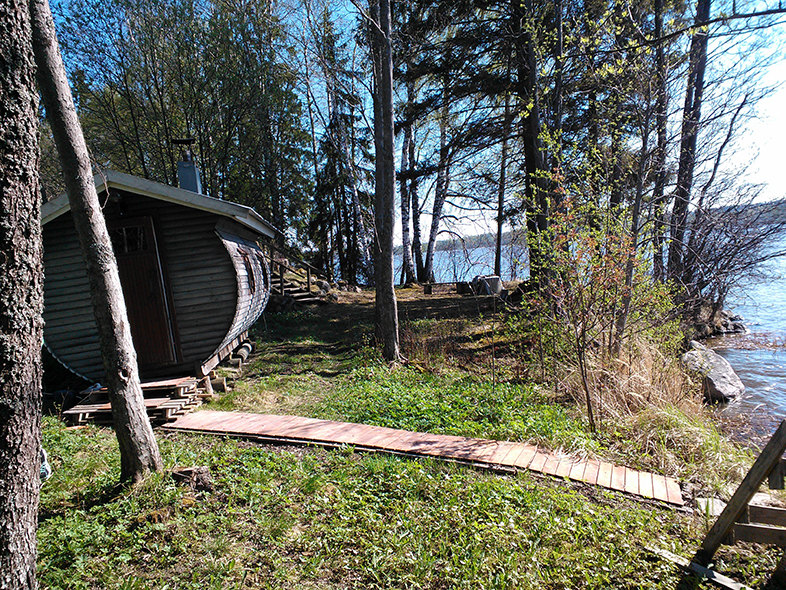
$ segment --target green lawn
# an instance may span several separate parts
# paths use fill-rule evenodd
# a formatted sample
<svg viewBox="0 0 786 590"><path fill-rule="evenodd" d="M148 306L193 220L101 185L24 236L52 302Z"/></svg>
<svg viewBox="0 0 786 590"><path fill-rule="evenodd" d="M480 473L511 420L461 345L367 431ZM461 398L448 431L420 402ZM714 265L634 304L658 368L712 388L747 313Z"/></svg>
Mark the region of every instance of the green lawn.
<svg viewBox="0 0 786 590"><path fill-rule="evenodd" d="M119 458L112 430L95 427L68 429L51 417L44 422L44 442L56 471L42 489L39 541L39 577L42 588L305 588L550 589L567 588L674 588L680 576L675 567L645 550L652 545L689 557L703 537L703 518L584 485L526 473L501 475L447 463L354 452L351 448L333 449L265 446L215 437L157 432L166 470L134 488L118 487ZM579 407L554 402L547 389L518 378L514 361L501 359L493 376L489 371L489 337L504 351L504 336L489 335L489 314L425 320L404 300L402 314L408 314L409 366L387 367L368 347L371 332L368 303L268 318L258 330L259 349L229 393L207 407L214 409L288 413L432 432L535 442L577 454L634 458L637 449L652 461L667 454L684 470L727 448L719 435L697 421L693 437L708 441L681 450L687 417L661 417L651 452L629 441L628 426L600 436L589 435ZM719 552L718 569L752 585L762 584L775 565L779 553L742 547ZM197 491L175 483L169 474L175 466L208 466L214 489ZM697 447L706 451L689 459Z"/></svg>

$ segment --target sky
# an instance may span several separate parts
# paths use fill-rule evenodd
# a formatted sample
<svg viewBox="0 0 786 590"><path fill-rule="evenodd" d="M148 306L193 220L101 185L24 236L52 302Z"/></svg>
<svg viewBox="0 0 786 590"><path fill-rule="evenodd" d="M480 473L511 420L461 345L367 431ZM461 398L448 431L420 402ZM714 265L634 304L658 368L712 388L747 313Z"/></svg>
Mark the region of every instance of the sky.
<svg viewBox="0 0 786 590"><path fill-rule="evenodd" d="M768 200L786 198L786 59L771 67L767 77L770 83L782 83L776 92L762 100L758 108L758 118L748 123L749 131L741 145L745 147L740 157L755 157L750 170L750 181L758 183L766 183L762 198Z"/></svg>

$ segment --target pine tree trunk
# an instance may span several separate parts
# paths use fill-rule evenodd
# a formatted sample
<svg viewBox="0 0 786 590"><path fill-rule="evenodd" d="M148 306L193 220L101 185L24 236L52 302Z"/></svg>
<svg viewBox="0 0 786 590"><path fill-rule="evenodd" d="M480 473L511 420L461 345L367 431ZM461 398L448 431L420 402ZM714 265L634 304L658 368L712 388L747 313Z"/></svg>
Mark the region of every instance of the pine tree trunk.
<svg viewBox="0 0 786 590"><path fill-rule="evenodd" d="M400 361L397 304L394 288L394 259L395 183L393 97L393 75L390 0L370 0L372 18L378 25L378 29L372 26L375 63L374 113L376 163L375 210L377 256L375 261L376 279L376 301L377 335L383 346L383 357L388 361Z"/></svg>
<svg viewBox="0 0 786 590"><path fill-rule="evenodd" d="M11 590L36 589L36 537L39 497L41 382L40 354L42 343L43 280L40 217L40 194L38 186L37 97L27 1L9 0L0 6L0 150L0 340L2 347L0 354L0 588Z"/></svg>
<svg viewBox="0 0 786 590"><path fill-rule="evenodd" d="M665 242L665 228L666 206L665 190L667 175L666 165L668 133L668 106L667 67L663 41L658 41L656 48L656 56L655 61L657 92L656 103L656 123L657 145L654 158L655 179L652 199L655 212L653 231L653 271L655 279L659 281L665 280L666 270L663 254ZM655 0L655 22L654 37L659 40L663 35L663 0Z"/></svg>
<svg viewBox="0 0 786 590"><path fill-rule="evenodd" d="M401 158L402 178L399 179L400 187L401 212L402 234L402 269L403 283L407 285L413 284L416 278L412 255L412 247L410 231L410 201L409 192L407 187L408 181L405 175L409 173L409 147L412 140L412 124L408 123L403 132L404 136L404 140L402 145Z"/></svg>
<svg viewBox="0 0 786 590"><path fill-rule="evenodd" d="M371 257L369 247L369 240L360 200L360 195L357 187L356 176L353 158L345 132L339 128L338 132L340 145L344 160L344 169L352 198L352 206L357 229L355 239L356 244L359 255L360 274L368 281L371 277Z"/></svg>
<svg viewBox="0 0 786 590"><path fill-rule="evenodd" d="M495 252L494 273L501 277L502 242L503 236L503 226L505 218L504 208L505 204L508 143L508 139L510 135L512 119L510 111L510 95L506 93L505 100L505 114L503 134L503 140L500 159L500 173L498 187L497 218L497 232L495 246Z"/></svg>
<svg viewBox="0 0 786 590"><path fill-rule="evenodd" d="M431 226L428 240L424 273L427 281L434 282L435 278L433 263L435 251L444 204L446 200L450 181L450 167L449 150L447 140L447 127L448 109L446 106L441 114L440 125L440 157L438 167L434 201L433 205Z"/></svg>
<svg viewBox="0 0 786 590"><path fill-rule="evenodd" d="M689 69L683 115L678 175L670 226L670 240L668 256L668 277L679 283L682 279L684 251L684 241L689 209L696 160L697 140L700 124L708 46L708 35L706 27L699 27L691 40ZM696 23L706 22L709 18L711 0L698 0L697 4Z"/></svg>
<svg viewBox="0 0 786 590"><path fill-rule="evenodd" d="M409 145L409 166L412 176L409 181L409 197L411 204L410 210L412 221L412 247L414 258L415 269L418 282L426 282L422 246L422 236L420 220L420 204L418 190L418 178L416 173L415 144L414 129L413 131L413 139Z"/></svg>
<svg viewBox="0 0 786 590"><path fill-rule="evenodd" d="M648 163L647 147L649 143L650 131L649 114L646 119L642 135L642 142L639 159L636 191L634 199L631 220L631 230L628 255L626 263L625 280L622 298L621 307L618 311L615 321L615 331L611 349L614 356L619 357L622 350L622 345L632 302L634 273L637 260L638 245L641 221L641 211L644 193L644 186L646 171Z"/></svg>
<svg viewBox="0 0 786 590"><path fill-rule="evenodd" d="M31 0L30 5L34 52L38 69L37 76L43 100L61 161L71 210L85 261L112 411L113 419L121 457L121 480L139 481L150 471L159 471L162 467L158 447L146 412L138 374L136 355L133 345L116 262L93 181L88 153L74 105L56 38L53 21L47 0Z"/></svg>
<svg viewBox="0 0 786 590"><path fill-rule="evenodd" d="M511 4L518 79L517 92L520 104L528 105L526 115L522 120L521 135L525 156L525 191L527 199L527 227L531 281L536 285L545 286L548 272L546 257L549 246L542 241L549 226L550 208L548 181L550 171L546 169L541 135L540 102L538 92L538 67L533 40L525 21L530 18L533 10L531 0L512 0Z"/></svg>

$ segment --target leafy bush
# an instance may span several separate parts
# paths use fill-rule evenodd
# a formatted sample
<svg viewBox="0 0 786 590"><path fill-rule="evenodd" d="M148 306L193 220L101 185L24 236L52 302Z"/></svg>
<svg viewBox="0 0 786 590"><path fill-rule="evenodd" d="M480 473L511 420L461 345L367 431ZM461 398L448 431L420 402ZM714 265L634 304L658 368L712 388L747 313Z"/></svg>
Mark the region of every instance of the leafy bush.
<svg viewBox="0 0 786 590"><path fill-rule="evenodd" d="M567 204L565 210L553 216L553 222L544 239L549 246L548 254L537 258L546 260L548 265L547 279L528 303L527 310L520 320L527 324L521 334L536 344L542 374L547 375L572 396L584 400L591 430L597 430L596 419L633 413L652 403L658 405L680 401L686 398L682 374L670 360L682 340L667 287L653 280L645 257L635 252L622 222L610 213L600 220L597 211Z"/></svg>

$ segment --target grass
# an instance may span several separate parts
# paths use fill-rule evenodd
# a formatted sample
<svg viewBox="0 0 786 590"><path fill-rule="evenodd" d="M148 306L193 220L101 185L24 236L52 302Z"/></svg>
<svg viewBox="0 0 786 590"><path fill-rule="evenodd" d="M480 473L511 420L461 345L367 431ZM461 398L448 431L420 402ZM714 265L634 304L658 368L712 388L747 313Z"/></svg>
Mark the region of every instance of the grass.
<svg viewBox="0 0 786 590"><path fill-rule="evenodd" d="M528 474L500 475L433 461L355 453L351 447L333 450L255 445L221 438L157 432L166 470L134 488L118 487L119 455L112 430L95 427L68 429L51 417L44 421L44 443L56 471L42 489L39 535L39 577L42 588L119 588L136 589L273 588L334 589L357 588L543 588L674 588L680 577L675 567L645 550L653 545L688 557L695 551L707 525L702 519L586 486ZM601 436L589 435L580 407L556 401L552 390L521 378L522 366L493 311L469 300L421 301L408 289L401 296L409 366L387 367L370 351L371 308L366 294L346 296L344 303L314 311L268 317L257 333L258 349L241 376L233 375L233 389L210 409L288 413L430 432L536 442L577 454L630 459L626 464L679 475L695 492L719 489L739 475L725 451L732 447L699 417L689 417L675 409L620 422ZM763 583L776 564L778 552L736 547L718 553L719 568L751 585ZM177 466L208 466L214 489L200 492L175 483L169 474Z"/></svg>
<svg viewBox="0 0 786 590"><path fill-rule="evenodd" d="M209 465L216 489L196 494L160 474L136 489L120 490L113 487L119 468L111 432L94 428L71 432L48 420L45 444L57 449L55 474L42 491L39 572L42 588L571 588L666 588L677 579L672 567L652 560L643 547L665 535L684 553L689 542L679 515L629 503L600 494L594 501L568 486L523 475L502 477L430 461L411 461L383 456L354 454L350 449L333 451L258 447L218 439L178 435L159 438L169 469L176 464ZM644 567L650 572L650 582L638 576Z"/></svg>
<svg viewBox="0 0 786 590"><path fill-rule="evenodd" d="M536 441L556 449L578 450L592 448L594 444L578 421L563 408L547 403L535 387L508 383L494 385L486 380L456 371L445 371L439 376L402 367L391 370L378 364L371 364L353 370L341 380L341 386L334 387L314 409L315 416L329 419L363 423L414 431L516 441Z"/></svg>

